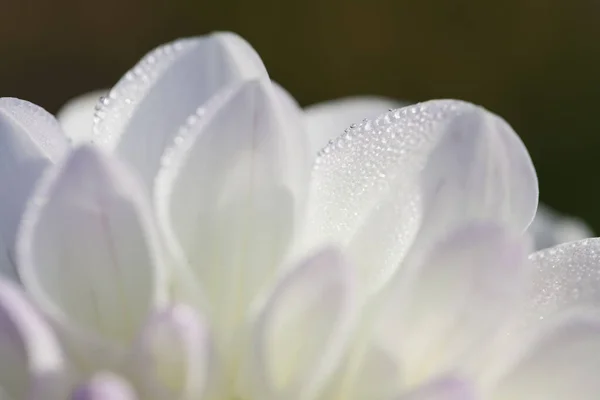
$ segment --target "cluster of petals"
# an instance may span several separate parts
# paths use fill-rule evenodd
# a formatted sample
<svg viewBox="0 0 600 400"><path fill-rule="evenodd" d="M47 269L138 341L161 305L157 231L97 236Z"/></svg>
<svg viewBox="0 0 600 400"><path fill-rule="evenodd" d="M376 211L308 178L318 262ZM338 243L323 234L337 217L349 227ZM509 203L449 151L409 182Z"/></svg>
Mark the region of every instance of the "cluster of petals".
<svg viewBox="0 0 600 400"><path fill-rule="evenodd" d="M289 93L270 79L259 55L240 37L230 33L217 33L164 45L149 53L100 100L91 116L87 97L65 108L57 119L36 105L14 98L0 98L0 400L501 400L597 400L600 396L600 239L577 240L536 252L528 230L536 214L538 199L537 175L525 146L507 122L483 108L459 100L436 100L402 107L384 99L350 99L301 109ZM582 227L564 224L556 217L532 224L535 239L548 245L585 234Z"/></svg>

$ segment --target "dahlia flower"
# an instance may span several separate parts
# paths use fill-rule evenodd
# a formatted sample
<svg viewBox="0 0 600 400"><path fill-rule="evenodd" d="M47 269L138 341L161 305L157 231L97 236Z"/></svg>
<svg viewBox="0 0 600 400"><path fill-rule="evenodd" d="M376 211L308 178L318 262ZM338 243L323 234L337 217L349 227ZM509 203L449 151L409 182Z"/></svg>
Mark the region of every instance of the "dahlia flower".
<svg viewBox="0 0 600 400"><path fill-rule="evenodd" d="M39 107L20 99L0 98L0 232L0 400L33 399L330 400L597 399L600 392L600 334L597 239L582 240L534 253L526 232L536 212L538 192L535 170L522 141L503 119L478 106L455 100L436 100L387 111L353 123L314 156L320 138L307 131L307 116L286 91L271 81L261 61L250 45L234 34L218 33L163 45L142 59L100 102L88 129L65 133L55 118Z"/></svg>

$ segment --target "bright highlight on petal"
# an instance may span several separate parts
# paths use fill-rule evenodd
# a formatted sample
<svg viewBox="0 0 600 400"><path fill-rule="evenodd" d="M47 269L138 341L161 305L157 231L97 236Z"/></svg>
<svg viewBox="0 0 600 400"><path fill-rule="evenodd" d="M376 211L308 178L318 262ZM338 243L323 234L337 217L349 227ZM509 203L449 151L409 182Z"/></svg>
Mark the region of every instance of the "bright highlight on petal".
<svg viewBox="0 0 600 400"><path fill-rule="evenodd" d="M27 199L30 194L35 183L45 168L56 162L64 155L68 148L68 143L54 117L38 106L22 100L11 98L0 98L0 183L3 187L0 191L0 275L16 280L14 245L18 226Z"/></svg>
<svg viewBox="0 0 600 400"><path fill-rule="evenodd" d="M72 99L65 104L58 112L56 117L70 142L75 145L84 144L88 144L92 139L92 133L93 119L96 107L102 98L108 94L108 90L97 90Z"/></svg>

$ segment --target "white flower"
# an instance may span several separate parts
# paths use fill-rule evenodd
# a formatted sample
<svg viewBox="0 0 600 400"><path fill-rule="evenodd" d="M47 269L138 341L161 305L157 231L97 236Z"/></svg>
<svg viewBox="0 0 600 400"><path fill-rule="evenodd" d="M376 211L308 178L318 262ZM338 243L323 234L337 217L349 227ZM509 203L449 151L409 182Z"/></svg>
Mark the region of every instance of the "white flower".
<svg viewBox="0 0 600 400"><path fill-rule="evenodd" d="M7 277L0 285L0 383L2 400L38 399L325 400L466 399L597 399L600 389L596 374L600 366L600 321L597 316L599 243L595 238L536 253L528 259L529 244L522 235L534 216L537 204L537 178L526 149L505 120L466 102L447 100L432 101L386 112L352 126L313 157L304 113L284 90L270 81L259 57L248 44L234 34L216 34L163 46L147 56L122 79L98 107L90 131L68 136L96 143L72 149L54 119L38 107L17 99L0 99L0 183L5 190L0 193L0 269Z"/></svg>

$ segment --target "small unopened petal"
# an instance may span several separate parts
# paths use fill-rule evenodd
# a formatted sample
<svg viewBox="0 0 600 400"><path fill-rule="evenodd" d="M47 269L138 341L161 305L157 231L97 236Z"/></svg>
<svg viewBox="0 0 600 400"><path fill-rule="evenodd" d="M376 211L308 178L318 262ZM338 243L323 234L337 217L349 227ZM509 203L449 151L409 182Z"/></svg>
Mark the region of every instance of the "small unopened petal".
<svg viewBox="0 0 600 400"><path fill-rule="evenodd" d="M347 344L354 319L357 306L353 271L335 249L325 249L300 264L283 277L268 297L257 317L253 328L248 375L254 378L249 381L258 386L249 388L257 398L291 398L314 399L332 376L340 361Z"/></svg>
<svg viewBox="0 0 600 400"><path fill-rule="evenodd" d="M18 225L26 204L27 199L31 193L34 185L44 169L53 163L57 162L66 152L68 148L68 143L54 117L40 107L25 101L13 98L0 98L0 189L0 246L0 275L8 276L12 279L16 279L14 246Z"/></svg>
<svg viewBox="0 0 600 400"><path fill-rule="evenodd" d="M154 314L145 327L137 344L137 351L134 365L143 385L144 398L165 398L183 400L201 400L215 382L215 372L213 363L215 355L211 336L205 323L202 319L192 308L180 304Z"/></svg>
<svg viewBox="0 0 600 400"><path fill-rule="evenodd" d="M133 389L126 381L112 374L104 373L95 376L86 383L76 388L70 397L70 400L137 400L138 398Z"/></svg>

